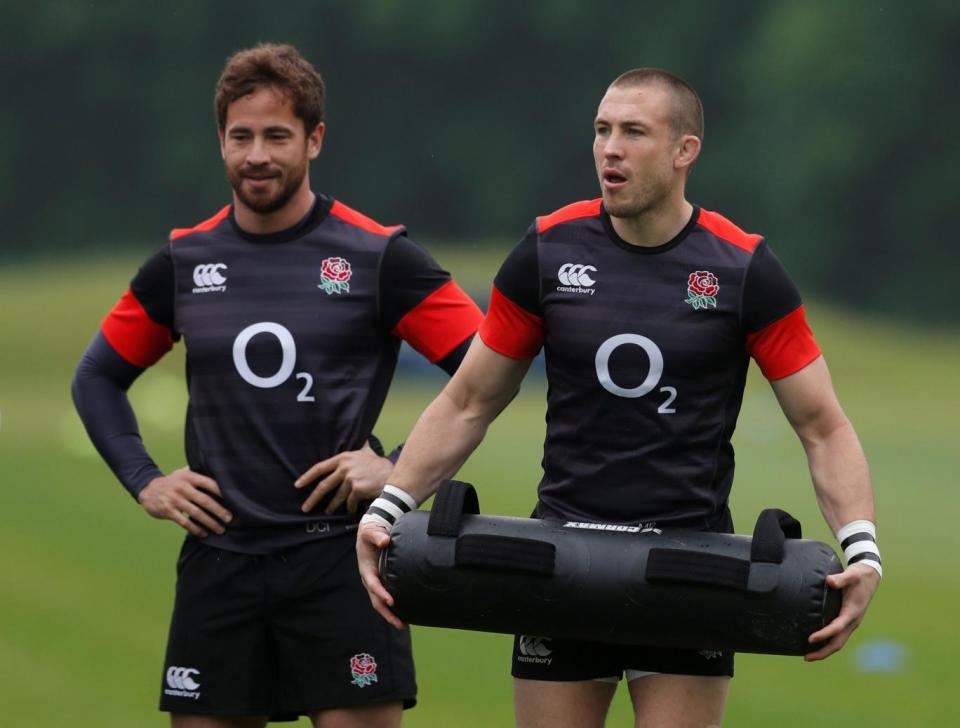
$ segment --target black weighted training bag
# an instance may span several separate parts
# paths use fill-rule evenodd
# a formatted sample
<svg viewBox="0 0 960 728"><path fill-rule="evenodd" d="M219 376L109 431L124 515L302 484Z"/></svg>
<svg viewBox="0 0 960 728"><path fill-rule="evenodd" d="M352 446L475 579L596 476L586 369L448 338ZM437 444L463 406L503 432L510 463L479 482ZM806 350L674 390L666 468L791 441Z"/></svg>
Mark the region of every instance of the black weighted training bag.
<svg viewBox="0 0 960 728"><path fill-rule="evenodd" d="M441 486L430 513L416 511L399 518L380 563L380 578L395 600L394 612L407 623L494 632L697 649L730 649L742 652L799 655L816 649L806 639L833 619L840 609L841 593L826 586L825 576L842 570L837 554L825 543L800 539L800 523L781 510L763 510L752 537L680 530L644 530L634 527L478 515L478 500L472 485L451 481Z"/></svg>

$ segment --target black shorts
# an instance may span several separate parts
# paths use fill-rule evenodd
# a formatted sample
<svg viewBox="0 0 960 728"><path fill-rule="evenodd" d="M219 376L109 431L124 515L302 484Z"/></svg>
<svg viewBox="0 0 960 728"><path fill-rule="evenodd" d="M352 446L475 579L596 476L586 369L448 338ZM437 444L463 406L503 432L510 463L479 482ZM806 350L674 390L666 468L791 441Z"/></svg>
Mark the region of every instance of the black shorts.
<svg viewBox="0 0 960 728"><path fill-rule="evenodd" d="M514 641L512 669L513 677L522 679L552 681L573 681L618 678L626 671L628 679L647 673L657 673L702 676L733 676L734 653L730 651L694 650L588 642L517 635Z"/></svg>
<svg viewBox="0 0 960 728"><path fill-rule="evenodd" d="M373 610L357 569L353 535L315 541L277 554L261 556L234 553L205 545L202 541L187 538L177 564L178 582L162 681L160 709L167 712L226 715L270 715L275 720L290 720L313 711L396 701L412 708L417 699L409 630L397 631Z"/></svg>

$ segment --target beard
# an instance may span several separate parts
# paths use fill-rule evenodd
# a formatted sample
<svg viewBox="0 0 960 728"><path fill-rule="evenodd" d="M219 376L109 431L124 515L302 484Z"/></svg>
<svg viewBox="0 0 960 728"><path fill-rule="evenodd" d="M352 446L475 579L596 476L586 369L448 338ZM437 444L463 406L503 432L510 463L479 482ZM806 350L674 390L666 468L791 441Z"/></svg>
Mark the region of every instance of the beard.
<svg viewBox="0 0 960 728"><path fill-rule="evenodd" d="M237 197L247 208L259 214L270 214L283 208L290 200L299 188L302 183L307 171L307 162L305 159L300 166L291 169L285 174L281 170L277 177L280 181L279 189L272 193L266 192L248 192L243 185L245 177L243 170L231 169L226 170L228 180Z"/></svg>

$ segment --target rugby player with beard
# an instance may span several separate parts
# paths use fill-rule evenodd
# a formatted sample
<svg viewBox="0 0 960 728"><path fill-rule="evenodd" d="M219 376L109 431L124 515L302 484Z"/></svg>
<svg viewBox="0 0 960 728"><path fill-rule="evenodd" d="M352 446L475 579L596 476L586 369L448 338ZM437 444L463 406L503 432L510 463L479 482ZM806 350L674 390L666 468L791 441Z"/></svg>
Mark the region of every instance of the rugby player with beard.
<svg viewBox="0 0 960 728"><path fill-rule="evenodd" d="M169 243L143 265L117 305L109 312L77 368L73 388L77 409L96 447L123 485L151 517L173 521L188 533L177 564L177 590L161 686L160 709L170 712L174 728L247 728L307 713L315 726L329 728L392 727L400 724L402 708L414 705L416 693L409 632L392 630L373 610L354 569L354 534L363 507L380 493L392 466L371 434L388 392L402 340L449 373L458 367L483 314L425 251L410 240L402 226L386 227L309 186L309 163L320 154L324 133L324 84L318 72L290 45L262 45L231 56L216 87L217 134L234 201L201 224L172 231ZM187 467L162 473L144 447L125 391L181 338L186 346L188 404L185 438Z"/></svg>

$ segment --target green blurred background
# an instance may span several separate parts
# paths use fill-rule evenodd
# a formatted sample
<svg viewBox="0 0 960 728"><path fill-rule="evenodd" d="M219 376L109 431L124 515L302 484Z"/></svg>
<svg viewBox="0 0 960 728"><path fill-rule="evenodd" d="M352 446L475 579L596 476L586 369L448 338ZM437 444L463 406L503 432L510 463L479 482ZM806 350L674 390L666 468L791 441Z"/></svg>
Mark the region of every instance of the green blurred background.
<svg viewBox="0 0 960 728"><path fill-rule="evenodd" d="M401 222L481 299L500 260L536 214L597 194L590 158L591 117L607 83L626 68L664 66L687 78L704 97L707 125L706 143L689 189L691 199L765 235L799 282L843 404L860 434L873 470L887 577L866 622L845 650L821 665L783 657L741 656L728 710L729 726L936 726L954 724L957 578L955 522L960 512L956 423L960 342L955 290L960 258L950 228L957 201L960 3L932 0L911 3L803 2L672 3L440 1L126 3L45 1L4 9L0 26L0 210L4 229L0 253L0 725L162 726L166 719L155 711L179 534L175 526L150 520L113 480L87 442L69 400L69 377L82 349L143 258L162 244L168 229L205 219L229 199L215 142L211 95L226 55L261 40L294 42L328 80L328 136L313 173L316 186L385 223ZM417 628L415 636L422 701L407 726L510 726L509 638L499 636ZM763 506L782 506L802 519L809 537L832 540L817 512L801 449L761 376L753 371L735 441L739 465L732 507L742 531ZM478 484L484 512L525 516L533 502L543 436L544 382L534 375L460 475ZM182 465L183 353L177 350L134 386L132 393L147 443L165 469ZM405 360L377 431L387 444L401 440L443 380ZM629 706L620 694L609 724L628 725Z"/></svg>

